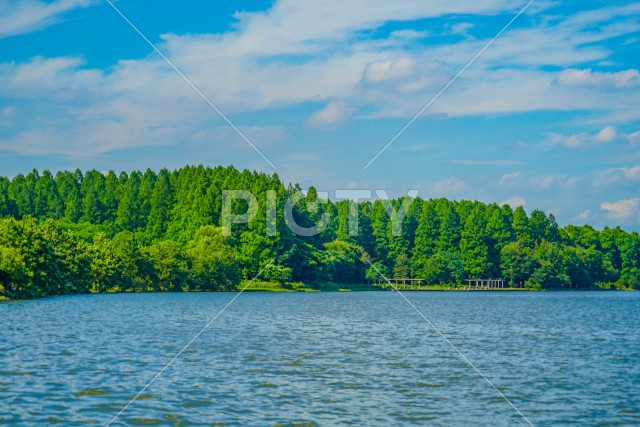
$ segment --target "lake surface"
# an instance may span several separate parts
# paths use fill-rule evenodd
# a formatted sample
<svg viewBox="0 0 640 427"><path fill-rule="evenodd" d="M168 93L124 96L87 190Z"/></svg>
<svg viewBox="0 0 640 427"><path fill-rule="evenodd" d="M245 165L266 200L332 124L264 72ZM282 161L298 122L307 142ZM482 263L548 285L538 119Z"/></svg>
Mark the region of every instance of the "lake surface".
<svg viewBox="0 0 640 427"><path fill-rule="evenodd" d="M375 293L243 294L111 425L226 426L408 426L528 425L396 292ZM640 424L640 293L608 292L521 293L517 292L406 292L406 296L536 425L582 425L611 426ZM131 294L79 296L0 304L0 426L69 426L106 425L145 384L232 298L235 294Z"/></svg>

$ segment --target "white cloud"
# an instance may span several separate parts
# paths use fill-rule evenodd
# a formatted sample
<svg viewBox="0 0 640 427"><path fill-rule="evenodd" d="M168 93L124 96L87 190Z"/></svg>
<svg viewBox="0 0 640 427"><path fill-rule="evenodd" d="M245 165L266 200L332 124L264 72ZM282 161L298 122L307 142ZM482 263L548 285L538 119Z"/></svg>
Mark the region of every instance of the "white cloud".
<svg viewBox="0 0 640 427"><path fill-rule="evenodd" d="M382 106L380 116L405 116L409 114L414 114L428 97L433 96L433 92L440 89L450 77L448 68L443 62L403 54L383 57L365 64L359 80L355 86L351 96L358 99L360 103L368 105Z"/></svg>
<svg viewBox="0 0 640 427"><path fill-rule="evenodd" d="M312 2L278 0L269 11L236 14L239 21L234 31L218 34L163 35L160 47L220 109L234 118L235 113L311 102L327 104L324 109L315 113L308 122L318 124L336 123L365 108L369 117L412 117L488 40L467 39L455 44L426 46L421 39L430 35L410 29L392 33L387 41L361 37L362 30L375 29L390 21L409 21L452 14L491 15L514 12L520 6L506 0L448 2L441 0L430 2L369 0ZM54 146L56 152L96 152L99 143L80 143L89 139L104 139L100 152L140 145L181 141L218 118L156 54L141 59L121 61L107 71L88 69L79 58L36 58L23 64L0 63L1 94L13 105L25 100L45 100L32 109L31 121L24 119L23 130L0 141L1 148L12 151L50 152ZM514 28L504 35L428 111L453 116L541 110L608 109L636 113L639 93L635 86L613 94L605 88L558 84L556 73L539 70L542 65L576 66L582 61L606 60L612 53L598 44L608 38L636 31L640 26L625 18L639 11L640 7L607 7L595 13L580 13L570 18L548 20L535 27ZM60 0L51 4L27 0L27 6L57 5L59 11L90 4L80 0ZM118 127L108 140L95 135ZM619 15L621 23L612 27L603 24Z"/></svg>
<svg viewBox="0 0 640 427"><path fill-rule="evenodd" d="M432 35L429 31L406 30L398 30L397 31L393 31L390 35L393 40L393 38L406 39L423 39L428 37Z"/></svg>
<svg viewBox="0 0 640 427"><path fill-rule="evenodd" d="M272 8L265 12L255 13L239 13L235 15L240 21L238 27L241 31L239 35L226 37L227 41L242 49L241 54L249 51L260 52L281 52L285 50L289 53L298 49L308 53L309 48L322 49L329 40L345 40L347 36L358 30L376 28L387 21L404 21L462 13L475 14L492 14L502 12L513 12L519 7L506 0L489 0L482 2L471 0L463 0L452 2L440 0L429 2L416 2L412 0L398 0L391 2L383 0L355 0L348 2L337 0L326 0L322 2L301 2L297 0L281 0L276 2Z"/></svg>
<svg viewBox="0 0 640 427"><path fill-rule="evenodd" d="M630 183L634 183L640 181L640 165L635 165L637 166L612 168L604 171L596 172L593 182L596 188L606 188L615 185L619 185L626 182Z"/></svg>
<svg viewBox="0 0 640 427"><path fill-rule="evenodd" d="M512 173L503 174L498 181L498 185L505 188L516 189L522 191L533 191L545 192L561 188L567 189L575 186L584 177L579 177L557 174L544 174L536 175L528 173L516 172Z"/></svg>
<svg viewBox="0 0 640 427"><path fill-rule="evenodd" d="M363 79L368 82L377 82L409 77L415 74L416 62L413 58L406 56L402 56L395 58L376 61L366 66L363 75Z"/></svg>
<svg viewBox="0 0 640 427"><path fill-rule="evenodd" d="M97 70L83 69L84 62L77 58L62 58L46 59L37 57L24 64L0 64L0 79L11 83L0 87L0 96L48 101L35 103L28 117L13 120L27 120L26 124L12 134L6 132L0 140L0 149L27 155L60 155L76 158L90 157L116 150L142 146L160 146L181 143L193 144L206 143L220 152L228 151L230 146L241 151L247 147L232 130L174 73L158 70L164 68L161 63L154 63L154 67L143 66L137 61L123 61L108 75ZM237 123L240 129L258 146L267 147L288 137L282 128L271 126L247 126Z"/></svg>
<svg viewBox="0 0 640 427"><path fill-rule="evenodd" d="M515 209L516 208L522 206L520 207L525 207L526 203L526 201L523 197L515 196L500 203L500 205L508 205Z"/></svg>
<svg viewBox="0 0 640 427"><path fill-rule="evenodd" d="M59 21L61 15L73 9L86 7L96 2L93 0L61 0L50 2L46 2L34 0L0 0L0 38L6 37L38 31Z"/></svg>
<svg viewBox="0 0 640 427"><path fill-rule="evenodd" d="M445 197L452 196L458 194L466 189L467 185L465 181L460 178L455 177L451 177L439 181L432 185L428 186L429 192L429 196L441 197Z"/></svg>
<svg viewBox="0 0 640 427"><path fill-rule="evenodd" d="M592 214L591 211L592 210L586 210L579 213L578 217L581 220L586 220L590 218Z"/></svg>
<svg viewBox="0 0 640 427"><path fill-rule="evenodd" d="M322 109L314 113L310 116L308 121L310 124L323 125L333 124L341 122L349 118L355 109L349 104L343 101L332 101Z"/></svg>
<svg viewBox="0 0 640 427"><path fill-rule="evenodd" d="M574 148L575 147L579 147L585 145L584 141L583 143L583 138L588 135L585 133L581 133L583 134L574 134L570 136L564 140L564 144L565 146Z"/></svg>
<svg viewBox="0 0 640 427"><path fill-rule="evenodd" d="M541 190L546 190L550 188L553 184L557 182L558 178L557 176L547 174L547 175L536 176L529 178L529 183L535 188Z"/></svg>
<svg viewBox="0 0 640 427"><path fill-rule="evenodd" d="M629 222L637 216L640 203L640 197L633 197L635 198L624 199L614 203L604 202L600 205L601 210L605 212L607 216L611 219L617 220L625 222Z"/></svg>
<svg viewBox="0 0 640 427"><path fill-rule="evenodd" d="M469 22L462 22L451 25L451 34L454 34L467 36L469 31L473 28L474 28L474 24Z"/></svg>
<svg viewBox="0 0 640 427"><path fill-rule="evenodd" d="M617 131L615 127L611 126L606 126L608 127L603 128L595 137L596 140L600 142L610 142L614 141L617 137Z"/></svg>
<svg viewBox="0 0 640 427"><path fill-rule="evenodd" d="M640 180L640 165L637 165L639 166L635 166L626 168L619 168L618 170L622 172L628 180L629 179L636 180Z"/></svg>
<svg viewBox="0 0 640 427"><path fill-rule="evenodd" d="M561 144L567 147L572 148L591 147L603 144L610 143L630 144L638 140L639 133L635 132L631 134L619 133L615 127L610 125L603 128L595 134L592 134L585 132L574 134L567 136L556 134L551 134L551 144Z"/></svg>
<svg viewBox="0 0 640 427"><path fill-rule="evenodd" d="M503 174L500 179L498 183L498 185L503 186L512 185L519 181L525 175L521 172L513 172L515 173L511 173Z"/></svg>
<svg viewBox="0 0 640 427"><path fill-rule="evenodd" d="M0 64L0 77L7 83L0 87L0 95L21 99L38 99L45 97L50 100L79 100L95 93L100 89L104 76L102 72L97 70L88 70L80 68L85 64L83 59L75 57L61 57L48 59L41 57L36 57L27 62L18 64L12 63Z"/></svg>
<svg viewBox="0 0 640 427"><path fill-rule="evenodd" d="M577 69L571 68L558 73L557 82L562 85L571 86L599 86L613 88L624 88L640 86L640 72L636 69L631 69L618 72L595 72L590 69Z"/></svg>

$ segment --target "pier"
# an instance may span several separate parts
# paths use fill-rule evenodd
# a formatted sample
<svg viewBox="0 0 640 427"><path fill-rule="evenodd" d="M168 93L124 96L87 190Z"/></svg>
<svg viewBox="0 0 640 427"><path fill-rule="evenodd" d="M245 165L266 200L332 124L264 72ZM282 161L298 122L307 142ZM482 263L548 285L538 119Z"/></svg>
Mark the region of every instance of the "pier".
<svg viewBox="0 0 640 427"><path fill-rule="evenodd" d="M383 288L390 287L394 287L402 289L417 289L426 279L414 278L388 278L383 283Z"/></svg>
<svg viewBox="0 0 640 427"><path fill-rule="evenodd" d="M501 289L505 287L505 281L502 279L466 279L465 282L467 282L469 289L475 287L475 289Z"/></svg>

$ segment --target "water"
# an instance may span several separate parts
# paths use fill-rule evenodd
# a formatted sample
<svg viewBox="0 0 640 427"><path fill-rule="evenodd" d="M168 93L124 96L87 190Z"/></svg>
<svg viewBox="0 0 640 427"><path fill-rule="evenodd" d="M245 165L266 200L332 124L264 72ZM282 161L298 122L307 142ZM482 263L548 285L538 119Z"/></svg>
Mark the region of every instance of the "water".
<svg viewBox="0 0 640 427"><path fill-rule="evenodd" d="M223 426L409 426L528 425L396 292L369 293L243 294L111 425ZM607 426L640 424L640 293L573 292L543 293L476 292L443 293L405 293L414 303L535 425L586 425ZM0 424L22 426L103 426L232 298L234 294L133 294L80 296L0 304Z"/></svg>

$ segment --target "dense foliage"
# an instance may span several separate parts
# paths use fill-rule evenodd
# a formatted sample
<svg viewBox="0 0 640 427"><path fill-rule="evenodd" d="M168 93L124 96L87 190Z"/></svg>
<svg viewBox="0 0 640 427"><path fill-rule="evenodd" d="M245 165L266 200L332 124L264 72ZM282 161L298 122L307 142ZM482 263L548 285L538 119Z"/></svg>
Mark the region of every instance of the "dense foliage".
<svg viewBox="0 0 640 427"><path fill-rule="evenodd" d="M559 228L553 216L534 209L528 216L524 209L469 201L413 200L397 233L393 233L388 201L362 202L354 207L359 212L358 236L349 236L350 201L320 203L318 211L307 211L305 202L315 201L318 193L312 188L293 211L298 224L309 227L325 214L330 215L326 229L314 237L299 237L288 228L282 216L287 197L300 189L296 186L286 187L277 176L220 167L188 166L172 172L168 170L124 173L90 171L29 173L0 181L0 295L18 298L91 292L140 291L233 290L244 279L251 279L273 259L261 278L275 282L301 281L309 284L327 282L350 284L379 280L378 270L388 276L422 278L431 284L456 284L467 278L503 278L516 285L547 288L588 288L597 287L640 288L640 236L617 228L598 231L589 226ZM222 189L249 189L260 201L256 219L247 224L233 226L231 237L222 237L221 228ZM267 234L266 190L277 192L276 236ZM406 199L390 201L399 210ZM246 208L240 200L234 208L240 213ZM377 267L372 268L362 259L369 256Z"/></svg>

